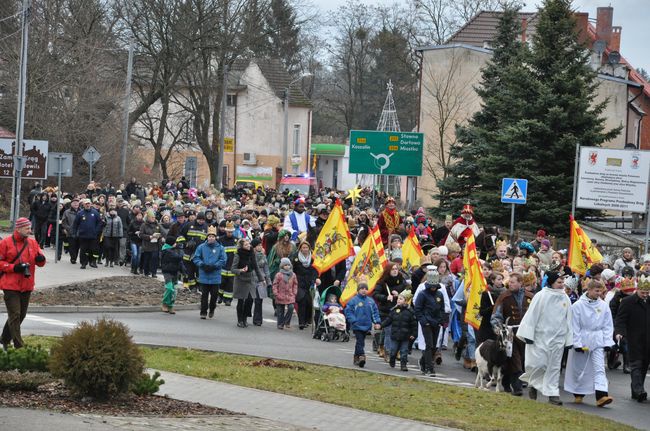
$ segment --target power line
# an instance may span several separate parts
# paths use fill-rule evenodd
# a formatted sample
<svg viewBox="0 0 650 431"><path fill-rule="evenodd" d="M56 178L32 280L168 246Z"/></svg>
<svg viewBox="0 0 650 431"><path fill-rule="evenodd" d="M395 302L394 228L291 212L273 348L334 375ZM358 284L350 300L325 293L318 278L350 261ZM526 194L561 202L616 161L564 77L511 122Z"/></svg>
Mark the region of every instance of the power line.
<svg viewBox="0 0 650 431"><path fill-rule="evenodd" d="M3 40L9 39L9 38L22 32L22 29L20 29L2 38L0 38L0 42L5 41Z"/></svg>
<svg viewBox="0 0 650 431"><path fill-rule="evenodd" d="M4 18L0 18L0 23L17 17L21 15L22 13L23 12L19 12L13 15L9 16L8 16Z"/></svg>

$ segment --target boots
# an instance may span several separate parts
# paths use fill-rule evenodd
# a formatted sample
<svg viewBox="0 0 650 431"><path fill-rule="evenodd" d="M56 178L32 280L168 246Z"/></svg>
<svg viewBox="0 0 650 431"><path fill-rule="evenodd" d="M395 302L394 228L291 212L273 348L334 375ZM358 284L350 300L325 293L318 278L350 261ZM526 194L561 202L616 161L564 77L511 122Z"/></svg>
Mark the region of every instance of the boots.
<svg viewBox="0 0 650 431"><path fill-rule="evenodd" d="M563 404L559 397L557 396L550 396L548 402L553 405L560 406Z"/></svg>
<svg viewBox="0 0 650 431"><path fill-rule="evenodd" d="M383 346L379 346L378 349L378 356L382 358L384 358L386 354Z"/></svg>
<svg viewBox="0 0 650 431"><path fill-rule="evenodd" d="M389 360L389 366L392 368L394 368L396 363L396 356L392 355L390 355Z"/></svg>
<svg viewBox="0 0 650 431"><path fill-rule="evenodd" d="M169 312L169 307L167 305L163 304L162 303L162 307L161 307L163 312Z"/></svg>
<svg viewBox="0 0 650 431"><path fill-rule="evenodd" d="M361 355L360 357L359 355L359 360L358 365L361 369L362 368L365 366L366 362L366 357L365 355Z"/></svg>
<svg viewBox="0 0 650 431"><path fill-rule="evenodd" d="M467 369L471 369L472 368L472 364L470 359L466 358L464 358L463 364L463 368Z"/></svg>
<svg viewBox="0 0 650 431"><path fill-rule="evenodd" d="M170 308L169 306L168 313L173 315L177 314L176 313L171 306Z"/></svg>
<svg viewBox="0 0 650 431"><path fill-rule="evenodd" d="M359 365L359 356L355 355L353 357L353 365Z"/></svg>
<svg viewBox="0 0 650 431"><path fill-rule="evenodd" d="M400 361L401 366L400 370L404 372L408 372L409 371L407 365L407 361L403 359L401 359L401 363Z"/></svg>
<svg viewBox="0 0 650 431"><path fill-rule="evenodd" d="M436 351L434 354L434 361L436 365L441 365L442 363L442 356L440 351Z"/></svg>

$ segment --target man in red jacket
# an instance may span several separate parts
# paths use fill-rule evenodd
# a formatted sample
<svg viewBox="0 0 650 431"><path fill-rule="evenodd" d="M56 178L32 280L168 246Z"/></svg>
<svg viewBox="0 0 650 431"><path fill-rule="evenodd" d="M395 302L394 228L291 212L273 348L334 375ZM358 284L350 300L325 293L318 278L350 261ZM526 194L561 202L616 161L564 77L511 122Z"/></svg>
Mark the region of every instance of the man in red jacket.
<svg viewBox="0 0 650 431"><path fill-rule="evenodd" d="M31 223L28 219L23 217L16 221L14 234L0 241L0 287L3 291L8 317L0 337L0 341L5 351L12 340L15 349L23 347L20 326L26 315L31 293L34 289L34 275L36 266L43 267L46 260L36 240L29 237L31 233Z"/></svg>

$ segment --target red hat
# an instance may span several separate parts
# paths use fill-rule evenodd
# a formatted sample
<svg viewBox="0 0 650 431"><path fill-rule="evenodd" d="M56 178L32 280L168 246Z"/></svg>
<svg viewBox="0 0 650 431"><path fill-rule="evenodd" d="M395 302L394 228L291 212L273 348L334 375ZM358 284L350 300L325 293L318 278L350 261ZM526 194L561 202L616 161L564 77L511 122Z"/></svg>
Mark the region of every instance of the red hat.
<svg viewBox="0 0 650 431"><path fill-rule="evenodd" d="M22 217L17 219L15 225L15 229L19 229L24 227L29 226L31 227L31 223L30 220L24 217Z"/></svg>
<svg viewBox="0 0 650 431"><path fill-rule="evenodd" d="M461 213L462 214L474 214L473 207L468 203L463 206Z"/></svg>
<svg viewBox="0 0 650 431"><path fill-rule="evenodd" d="M546 233L543 229L539 229L537 232L537 236L546 237Z"/></svg>

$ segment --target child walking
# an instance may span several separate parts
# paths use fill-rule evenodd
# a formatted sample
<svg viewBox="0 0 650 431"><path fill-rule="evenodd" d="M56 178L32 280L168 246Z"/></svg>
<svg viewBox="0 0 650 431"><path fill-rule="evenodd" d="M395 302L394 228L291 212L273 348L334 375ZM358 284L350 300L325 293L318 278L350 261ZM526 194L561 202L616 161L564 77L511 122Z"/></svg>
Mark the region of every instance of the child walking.
<svg viewBox="0 0 650 431"><path fill-rule="evenodd" d="M389 354L389 364L391 368L395 367L397 354L399 351L400 357L401 371L408 371L408 353L410 341L415 339L417 334L418 322L414 312L409 307L406 295L401 293L397 299L397 305L390 311L389 316L381 323L382 329L391 326L390 336L392 340L391 347Z"/></svg>
<svg viewBox="0 0 650 431"><path fill-rule="evenodd" d="M182 270L183 252L176 246L177 238L169 235L165 240L165 243L162 248L161 259L161 270L163 274L165 285L165 290L162 301L162 311L171 314L176 314L173 309L176 296L175 286L178 281L179 274Z"/></svg>
<svg viewBox="0 0 650 431"><path fill-rule="evenodd" d="M293 271L290 259L286 258L282 258L280 262L280 269L273 282L273 293L276 305L277 328L281 330L286 328L289 329L297 293L298 285L297 278Z"/></svg>

